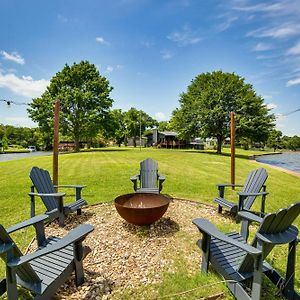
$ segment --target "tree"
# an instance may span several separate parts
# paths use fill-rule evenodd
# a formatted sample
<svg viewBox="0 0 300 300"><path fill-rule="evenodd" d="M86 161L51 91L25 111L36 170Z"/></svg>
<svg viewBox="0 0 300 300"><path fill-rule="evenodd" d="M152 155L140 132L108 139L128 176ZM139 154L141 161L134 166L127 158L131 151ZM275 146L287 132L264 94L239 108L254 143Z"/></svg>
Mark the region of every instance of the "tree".
<svg viewBox="0 0 300 300"><path fill-rule="evenodd" d="M266 141L270 130L274 127L273 123L275 119L263 102L262 98L256 94L251 85L244 82L244 79L233 73L224 73L221 71L217 71L210 73L202 73L195 78L188 87L187 92L180 94L180 108L173 112L171 123L175 127L178 132L180 137L184 139L194 138L200 136L204 138L213 137L217 138L217 153L221 153L222 142L229 136L230 112L232 111L236 113L236 130L237 138L248 138L256 142Z"/></svg>
<svg viewBox="0 0 300 300"><path fill-rule="evenodd" d="M118 145L120 147L123 142L125 141L126 135L126 134L125 113L120 109L115 109L110 112L109 117L110 121L109 122L109 126L106 132L106 137L113 139Z"/></svg>
<svg viewBox="0 0 300 300"><path fill-rule="evenodd" d="M136 147L136 143L137 137L141 134L148 128L159 125L158 124L158 122L141 110L138 110L134 108L132 108L126 112L125 113L124 122L125 120L126 129L126 133L128 137L132 137L133 139L134 147Z"/></svg>
<svg viewBox="0 0 300 300"><path fill-rule="evenodd" d="M282 132L278 130L274 129L275 130L272 130L268 138L267 142L267 146L274 149L274 153L275 152L277 148L278 149L282 148Z"/></svg>
<svg viewBox="0 0 300 300"><path fill-rule="evenodd" d="M53 104L56 99L59 99L61 108L60 117L60 130L63 135L70 135L74 139L75 147L75 151L79 151L79 141L83 138L96 136L99 130L105 128L107 125L106 119L113 101L109 95L112 89L109 84L109 82L105 77L101 76L95 66L87 61L81 61L80 63L70 66L66 64L63 69L54 76L46 90L41 97L33 99L28 110L30 116L32 120L38 123L42 132L47 133L52 132L53 124Z"/></svg>

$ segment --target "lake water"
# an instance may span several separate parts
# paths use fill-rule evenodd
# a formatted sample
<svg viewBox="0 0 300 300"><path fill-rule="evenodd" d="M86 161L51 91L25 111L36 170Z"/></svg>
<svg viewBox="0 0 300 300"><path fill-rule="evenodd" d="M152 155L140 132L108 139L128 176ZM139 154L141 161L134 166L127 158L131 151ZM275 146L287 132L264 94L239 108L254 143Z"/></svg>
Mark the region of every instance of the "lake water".
<svg viewBox="0 0 300 300"><path fill-rule="evenodd" d="M37 152L21 153L14 153L4 154L0 154L0 162L6 161L19 159L23 158L27 158L39 156L51 155L52 153L53 152L35 151Z"/></svg>
<svg viewBox="0 0 300 300"><path fill-rule="evenodd" d="M286 153L270 155L260 156L256 157L256 161L276 166L290 170L291 170L300 174L300 152L295 152L293 153Z"/></svg>

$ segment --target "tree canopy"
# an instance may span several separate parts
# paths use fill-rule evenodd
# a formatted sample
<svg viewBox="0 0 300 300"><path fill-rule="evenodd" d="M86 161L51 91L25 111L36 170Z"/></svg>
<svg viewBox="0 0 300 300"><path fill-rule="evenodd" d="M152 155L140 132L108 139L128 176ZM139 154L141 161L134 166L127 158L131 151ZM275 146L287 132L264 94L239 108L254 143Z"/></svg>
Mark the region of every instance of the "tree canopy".
<svg viewBox="0 0 300 300"><path fill-rule="evenodd" d="M237 138L244 137L256 142L266 141L270 131L274 126L274 117L264 103L262 97L258 96L251 85L244 82L244 79L233 73L225 73L221 71L217 71L210 73L202 73L195 78L188 87L186 92L180 95L180 107L173 112L171 123L176 129L182 138L187 139L197 137L215 137L217 140L217 152L221 153L222 142L229 136L230 112L236 112L236 128Z"/></svg>
<svg viewBox="0 0 300 300"><path fill-rule="evenodd" d="M158 122L148 115L148 114L141 110L137 110L136 108L132 108L125 112L124 120L126 128L126 136L128 137L132 137L133 139L134 147L136 147L136 142L137 138L140 134L140 130L142 134L143 134L146 129L158 125Z"/></svg>
<svg viewBox="0 0 300 300"><path fill-rule="evenodd" d="M96 136L99 131L107 126L107 117L111 108L113 101L110 97L110 93L112 89L107 79L100 75L94 64L92 64L87 61L81 61L80 63L70 66L66 64L63 69L59 72L51 79L50 84L45 92L38 98L33 99L28 110L30 116L33 121L37 122L42 132L48 133L52 133L53 129L53 104L56 99L59 99L61 108L60 117L60 130L63 135L70 135L74 140L75 146L75 150L79 151L79 141L82 139L88 139Z"/></svg>

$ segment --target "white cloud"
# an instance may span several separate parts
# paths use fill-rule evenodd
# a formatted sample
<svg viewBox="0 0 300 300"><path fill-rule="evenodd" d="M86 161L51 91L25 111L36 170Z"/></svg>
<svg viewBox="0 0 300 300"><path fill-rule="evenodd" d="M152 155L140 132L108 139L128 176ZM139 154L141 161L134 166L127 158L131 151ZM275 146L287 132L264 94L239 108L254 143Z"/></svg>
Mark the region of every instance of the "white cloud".
<svg viewBox="0 0 300 300"><path fill-rule="evenodd" d="M167 121L168 119L164 113L162 112L159 112L155 113L155 119L158 121Z"/></svg>
<svg viewBox="0 0 300 300"><path fill-rule="evenodd" d="M277 105L274 103L268 103L267 102L266 107L271 110L272 109L277 108Z"/></svg>
<svg viewBox="0 0 300 300"><path fill-rule="evenodd" d="M178 46L184 46L191 45L199 43L202 39L203 38L199 37L197 32L196 31L192 31L188 26L184 26L182 31L175 31L166 37L170 40L176 43L177 43Z"/></svg>
<svg viewBox="0 0 300 300"><path fill-rule="evenodd" d="M35 127L37 126L32 120L27 117L5 117L4 120L5 120L5 124L10 125L24 127Z"/></svg>
<svg viewBox="0 0 300 300"><path fill-rule="evenodd" d="M57 16L58 21L62 23L66 23L70 20L68 18L63 15L59 14Z"/></svg>
<svg viewBox="0 0 300 300"><path fill-rule="evenodd" d="M292 36L299 35L300 28L300 24L292 23L288 23L276 27L268 28L261 28L247 33L247 36L251 36L261 38L267 37L276 39L280 39L287 38Z"/></svg>
<svg viewBox="0 0 300 300"><path fill-rule="evenodd" d="M265 43L259 43L254 46L253 51L265 51L270 50L272 49L272 45Z"/></svg>
<svg viewBox="0 0 300 300"><path fill-rule="evenodd" d="M160 52L161 54L163 59L166 60L171 59L174 55L173 53L168 50L165 49Z"/></svg>
<svg viewBox="0 0 300 300"><path fill-rule="evenodd" d="M50 81L45 79L35 80L30 76L25 76L19 77L14 74L10 73L8 74L4 74L0 73L0 88L6 88L10 90L17 95L19 95L32 98L41 96L41 94L45 91L47 86L49 85Z"/></svg>
<svg viewBox="0 0 300 300"><path fill-rule="evenodd" d="M114 70L113 66L108 65L105 70L105 73L109 74L110 73Z"/></svg>
<svg viewBox="0 0 300 300"><path fill-rule="evenodd" d="M300 53L300 40L299 42L294 45L294 46L289 49L288 48L287 54L290 55L299 55Z"/></svg>
<svg viewBox="0 0 300 300"><path fill-rule="evenodd" d="M300 85L300 77L297 78L289 80L286 84L287 87L295 85Z"/></svg>
<svg viewBox="0 0 300 300"><path fill-rule="evenodd" d="M216 30L219 32L222 32L230 28L234 22L238 21L240 19L236 16L225 16L225 18L224 22L221 23L216 26ZM221 17L223 17L222 15Z"/></svg>
<svg viewBox="0 0 300 300"><path fill-rule="evenodd" d="M105 45L108 45L110 43L107 41L102 37L96 37L96 39L95 39L97 43Z"/></svg>
<svg viewBox="0 0 300 300"><path fill-rule="evenodd" d="M23 65L25 64L25 61L23 57L22 57L16 52L9 53L5 51L1 51L0 54L2 55L3 59L15 62L15 63Z"/></svg>

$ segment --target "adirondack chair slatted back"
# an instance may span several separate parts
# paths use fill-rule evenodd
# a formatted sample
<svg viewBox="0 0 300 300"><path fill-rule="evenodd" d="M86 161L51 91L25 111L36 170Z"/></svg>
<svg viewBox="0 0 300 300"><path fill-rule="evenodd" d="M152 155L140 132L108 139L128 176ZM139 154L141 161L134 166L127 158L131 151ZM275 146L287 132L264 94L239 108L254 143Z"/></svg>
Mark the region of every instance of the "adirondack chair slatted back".
<svg viewBox="0 0 300 300"><path fill-rule="evenodd" d="M299 216L300 212L300 202L298 202L285 209L280 209L277 213L273 213L269 214L264 217L263 221L257 231L257 233L264 234L272 234L273 236L277 234L279 235L283 235L285 231L289 229L295 219ZM253 270L253 259L246 255L245 259L244 259L239 268L239 271L245 272ZM274 247L275 244L265 244L263 248L263 258L264 260ZM252 243L253 247L257 245L257 237L255 237Z"/></svg>
<svg viewBox="0 0 300 300"><path fill-rule="evenodd" d="M30 173L30 178L38 193L54 193L56 192L53 186L53 184L50 175L48 171L37 167L33 167ZM50 211L57 208L57 203L54 197L42 196L42 200L47 209L47 211Z"/></svg>
<svg viewBox="0 0 300 300"><path fill-rule="evenodd" d="M147 159L141 162L140 165L140 176L141 188L153 188L157 187L157 182L158 166L157 162L150 158L147 158Z"/></svg>
<svg viewBox="0 0 300 300"><path fill-rule="evenodd" d="M260 191L268 177L268 175L265 169L263 168L259 168L250 172L248 176L242 191L245 192L252 193L256 193L260 192ZM244 202L244 208L248 210L251 208L256 197L254 196L248 196L246 200Z"/></svg>
<svg viewBox="0 0 300 300"><path fill-rule="evenodd" d="M8 259L17 258L23 256L23 255L17 246L11 238L5 229L1 224L0 226L0 248L1 250L5 248L5 246L7 246L11 245L11 248L6 251L1 252L0 257L1 255L2 260L6 263ZM31 284L34 282L38 282L41 280L40 279L36 273L28 263L24 263L24 264L17 268L16 272L18 276L22 281L27 282Z"/></svg>

